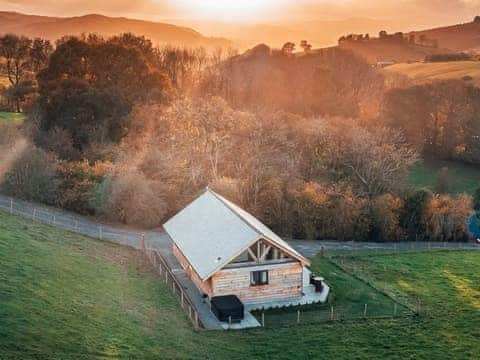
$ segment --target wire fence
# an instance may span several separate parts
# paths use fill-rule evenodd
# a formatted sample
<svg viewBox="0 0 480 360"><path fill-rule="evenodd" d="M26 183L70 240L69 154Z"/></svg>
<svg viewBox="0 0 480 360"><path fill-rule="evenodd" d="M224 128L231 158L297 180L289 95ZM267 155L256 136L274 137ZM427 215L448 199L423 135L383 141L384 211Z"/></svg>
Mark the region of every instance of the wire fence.
<svg viewBox="0 0 480 360"><path fill-rule="evenodd" d="M188 317L192 322L196 329L203 327L197 310L193 302L178 281L171 270L166 261L158 251L154 250L147 250L146 254L150 262L161 279L165 281L166 285L171 287L173 293L178 299L181 307L186 313Z"/></svg>
<svg viewBox="0 0 480 360"><path fill-rule="evenodd" d="M298 324L311 324L341 321L356 321L364 319L388 319L412 317L420 314L420 310L414 311L396 302L392 301L391 303L370 303L360 304L356 303L340 305L329 304L316 306L305 306L289 309L279 309L264 311L256 311L254 314L258 321L265 327L269 327L288 326Z"/></svg>
<svg viewBox="0 0 480 360"><path fill-rule="evenodd" d="M167 285L171 286L172 291L178 298L181 306L196 328L203 327L197 310L190 298L185 292L181 285L175 277L168 263L158 250L164 248L169 248L170 245L165 235L157 233L118 229L108 225L98 223L80 216L63 211L14 199L0 195L0 209L13 215L17 215L43 224L47 224L96 239L109 241L123 245L129 246L143 251L159 276Z"/></svg>
<svg viewBox="0 0 480 360"><path fill-rule="evenodd" d="M140 231L121 229L107 225L98 223L94 221L65 211L47 207L42 205L37 205L0 195L0 209L1 209L11 214L16 215L41 223L50 225L87 236L101 240L106 240L132 247L136 249L141 249L141 243L142 235L144 235L147 248L155 248L159 247L162 240L162 234L156 234L149 232L144 233Z"/></svg>

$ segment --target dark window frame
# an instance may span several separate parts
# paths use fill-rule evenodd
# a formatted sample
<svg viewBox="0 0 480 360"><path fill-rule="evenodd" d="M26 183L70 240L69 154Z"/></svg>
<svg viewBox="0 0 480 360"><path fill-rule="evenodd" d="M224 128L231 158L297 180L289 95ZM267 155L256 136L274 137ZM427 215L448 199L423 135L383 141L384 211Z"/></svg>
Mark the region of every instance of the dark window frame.
<svg viewBox="0 0 480 360"><path fill-rule="evenodd" d="M259 270L257 271L252 271L250 274L250 286L261 286L268 285L269 281L269 274L268 270ZM266 280L264 281L262 281L262 274L265 273L266 275Z"/></svg>

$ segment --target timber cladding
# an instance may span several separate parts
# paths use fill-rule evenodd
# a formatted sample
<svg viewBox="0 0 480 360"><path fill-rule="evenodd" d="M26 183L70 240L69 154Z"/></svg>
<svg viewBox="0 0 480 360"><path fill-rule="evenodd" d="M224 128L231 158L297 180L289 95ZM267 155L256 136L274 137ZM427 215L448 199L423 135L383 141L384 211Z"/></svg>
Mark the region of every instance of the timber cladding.
<svg viewBox="0 0 480 360"><path fill-rule="evenodd" d="M211 288L212 296L228 295L232 294L236 295L243 301L251 301L272 298L284 298L301 296L302 292L303 278L303 265L299 262L293 263L286 263L267 266L258 266L224 269L213 275L211 279ZM268 270L268 285L251 286L250 282L251 272L258 270Z"/></svg>

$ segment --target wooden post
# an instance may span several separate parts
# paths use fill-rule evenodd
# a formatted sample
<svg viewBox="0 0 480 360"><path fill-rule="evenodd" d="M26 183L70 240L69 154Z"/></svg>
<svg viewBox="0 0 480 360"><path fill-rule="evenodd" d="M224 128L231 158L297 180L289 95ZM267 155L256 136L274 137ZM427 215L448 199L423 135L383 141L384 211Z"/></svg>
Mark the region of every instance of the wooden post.
<svg viewBox="0 0 480 360"><path fill-rule="evenodd" d="M192 317L192 308L190 304L189 305L189 316L190 320Z"/></svg>
<svg viewBox="0 0 480 360"><path fill-rule="evenodd" d="M229 327L231 327L232 323L231 315L229 315Z"/></svg>
<svg viewBox="0 0 480 360"><path fill-rule="evenodd" d="M184 294L183 289L179 290L181 291L181 306L183 310L184 307Z"/></svg>
<svg viewBox="0 0 480 360"><path fill-rule="evenodd" d="M331 313L330 320L332 320L333 322L334 318L334 309L332 304L331 306Z"/></svg>
<svg viewBox="0 0 480 360"><path fill-rule="evenodd" d="M262 315L261 319L262 323L262 327L265 327L265 315L264 311L262 311Z"/></svg>
<svg viewBox="0 0 480 360"><path fill-rule="evenodd" d="M298 309L297 312L297 324L301 323L300 322L300 309Z"/></svg>
<svg viewBox="0 0 480 360"><path fill-rule="evenodd" d="M146 252L145 239L145 233L142 233L141 236L141 248L143 252Z"/></svg>
<svg viewBox="0 0 480 360"><path fill-rule="evenodd" d="M194 314L195 316L195 328L197 329L199 328L198 313L196 310Z"/></svg>
<svg viewBox="0 0 480 360"><path fill-rule="evenodd" d="M175 296L176 291L175 293L175 283L172 278L172 290Z"/></svg>
<svg viewBox="0 0 480 360"><path fill-rule="evenodd" d="M10 198L10 214L13 214L13 198Z"/></svg>
<svg viewBox="0 0 480 360"><path fill-rule="evenodd" d="M36 210L34 207L33 212L33 220L35 220L36 214Z"/></svg>
<svg viewBox="0 0 480 360"><path fill-rule="evenodd" d="M56 223L56 217L57 216L53 215L53 225L57 224Z"/></svg>
<svg viewBox="0 0 480 360"><path fill-rule="evenodd" d="M367 315L367 304L365 304L364 307L364 316L366 319Z"/></svg>
<svg viewBox="0 0 480 360"><path fill-rule="evenodd" d="M99 239L101 240L103 239L103 235L102 226L99 226Z"/></svg>
<svg viewBox="0 0 480 360"><path fill-rule="evenodd" d="M165 281L167 285L168 283L168 273L165 269Z"/></svg>

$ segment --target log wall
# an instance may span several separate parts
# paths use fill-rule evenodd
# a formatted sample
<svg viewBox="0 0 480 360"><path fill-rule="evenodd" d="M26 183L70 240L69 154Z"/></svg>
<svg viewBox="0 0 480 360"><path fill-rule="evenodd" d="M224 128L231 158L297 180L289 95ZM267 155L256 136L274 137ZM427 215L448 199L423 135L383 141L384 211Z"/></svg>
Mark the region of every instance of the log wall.
<svg viewBox="0 0 480 360"><path fill-rule="evenodd" d="M252 302L257 300L261 301L270 298L284 298L300 296L303 290L303 265L299 262L275 264L268 265L264 264L250 267L244 267L224 269L213 275L211 279L211 296L229 295L232 294L239 296L240 300ZM253 286L250 285L250 275L252 271L258 271L261 270L268 270L269 283L265 285Z"/></svg>

